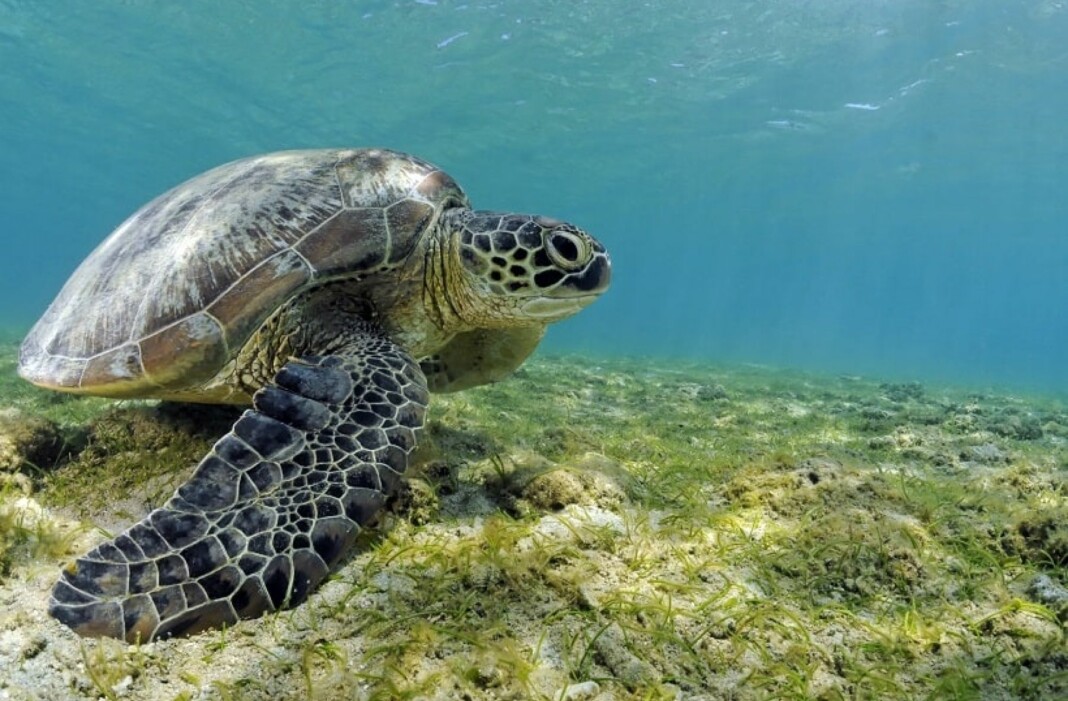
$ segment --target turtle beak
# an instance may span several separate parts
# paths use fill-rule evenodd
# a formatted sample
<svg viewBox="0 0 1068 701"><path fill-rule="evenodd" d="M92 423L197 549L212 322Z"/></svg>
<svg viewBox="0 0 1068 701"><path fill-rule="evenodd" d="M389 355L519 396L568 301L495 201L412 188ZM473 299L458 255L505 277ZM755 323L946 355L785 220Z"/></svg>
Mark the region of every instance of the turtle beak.
<svg viewBox="0 0 1068 701"><path fill-rule="evenodd" d="M557 289L558 293L576 298L591 297L587 304L607 289L611 280L611 264L608 254L602 247L598 246L588 264L582 269L566 276Z"/></svg>
<svg viewBox="0 0 1068 701"><path fill-rule="evenodd" d="M593 303L609 286L611 279L611 264L607 252L598 244L593 256L585 267L567 275L551 291L549 295L542 295L530 298L521 305L523 313L535 318L548 320L565 318L574 314Z"/></svg>

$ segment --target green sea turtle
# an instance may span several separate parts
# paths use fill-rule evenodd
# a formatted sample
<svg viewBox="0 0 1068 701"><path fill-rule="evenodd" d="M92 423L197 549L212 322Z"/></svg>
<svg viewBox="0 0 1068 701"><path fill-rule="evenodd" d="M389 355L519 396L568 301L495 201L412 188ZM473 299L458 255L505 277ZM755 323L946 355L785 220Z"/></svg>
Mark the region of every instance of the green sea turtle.
<svg viewBox="0 0 1068 701"><path fill-rule="evenodd" d="M571 224L539 216L472 210L462 189L445 172L415 157L382 149L294 151L269 154L223 165L179 185L136 211L82 263L22 344L18 372L35 385L73 393L250 405L167 503L112 540L98 546L66 568L51 595L49 613L82 635L141 640L188 634L301 603L349 551L360 528L370 524L400 482L422 427L429 391L454 391L508 376L531 353L549 324L582 310L609 286L610 261L601 243Z"/></svg>

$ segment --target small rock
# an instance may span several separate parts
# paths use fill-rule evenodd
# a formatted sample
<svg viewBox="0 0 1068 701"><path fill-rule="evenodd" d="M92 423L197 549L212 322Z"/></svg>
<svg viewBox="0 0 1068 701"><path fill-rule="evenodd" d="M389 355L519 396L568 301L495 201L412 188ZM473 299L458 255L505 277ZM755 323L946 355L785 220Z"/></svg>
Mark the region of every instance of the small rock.
<svg viewBox="0 0 1068 701"><path fill-rule="evenodd" d="M918 382L906 382L904 383L884 383L880 385L880 389L884 391L885 396L892 401L897 402L905 402L909 400L919 401L923 398L924 394L923 386Z"/></svg>
<svg viewBox="0 0 1068 701"><path fill-rule="evenodd" d="M701 401L719 401L729 399L729 394L725 388L719 384L709 386L702 386L697 390L696 398Z"/></svg>
<svg viewBox="0 0 1068 701"><path fill-rule="evenodd" d="M35 634L25 643L20 652L20 656L22 660L29 660L36 657L45 650L48 644L48 640L41 634Z"/></svg>
<svg viewBox="0 0 1068 701"><path fill-rule="evenodd" d="M394 497L390 505L391 511L400 514L414 525L424 525L433 521L440 507L438 498L433 488L426 482L417 478L411 478L404 482L401 488Z"/></svg>
<svg viewBox="0 0 1068 701"><path fill-rule="evenodd" d="M1007 463L1009 460L1008 456L996 445L992 443L988 443L970 447L961 457L980 463L987 464Z"/></svg>
<svg viewBox="0 0 1068 701"><path fill-rule="evenodd" d="M801 486L814 486L827 479L832 478L842 471L842 466L840 462L829 458L821 457L814 457L801 460L794 471L800 478Z"/></svg>
<svg viewBox="0 0 1068 701"><path fill-rule="evenodd" d="M989 430L1000 436L1022 440L1035 440L1043 437L1043 429L1038 419L1032 416L1022 416L1003 414L992 419L988 426Z"/></svg>
<svg viewBox="0 0 1068 701"><path fill-rule="evenodd" d="M480 688L485 689L498 688L504 683L504 675L502 671L491 665L487 664L477 668L475 675L474 681Z"/></svg>
<svg viewBox="0 0 1068 701"><path fill-rule="evenodd" d="M599 685L593 680L583 682L570 685L565 688L558 694L554 697L565 701L579 701L592 698L598 694L600 690Z"/></svg>
<svg viewBox="0 0 1068 701"><path fill-rule="evenodd" d="M659 682L659 674L650 664L638 658L627 648L626 637L619 625L613 623L593 640L593 645L601 662L610 669L619 681L631 691L646 685Z"/></svg>
<svg viewBox="0 0 1068 701"><path fill-rule="evenodd" d="M576 474L564 469L556 469L538 476L531 480L522 491L521 496L527 500L537 509L557 511L571 504L582 503L585 499L585 490L582 482Z"/></svg>
<svg viewBox="0 0 1068 701"><path fill-rule="evenodd" d="M127 675L118 682L112 686L112 691L117 695L124 695L125 693L133 683L133 679L131 675Z"/></svg>
<svg viewBox="0 0 1068 701"><path fill-rule="evenodd" d="M539 472L527 469L526 474L517 472L510 490L536 509L543 511L558 511L570 505L595 505L610 508L616 507L626 500L626 493L621 485L629 477L615 461L595 453L588 453L579 460L565 466L554 466L550 463ZM521 477L532 473L533 477L523 483Z"/></svg>
<svg viewBox="0 0 1068 701"><path fill-rule="evenodd" d="M1068 589L1058 584L1049 576L1044 574L1040 574L1033 579L1028 588L1028 594L1036 601L1045 605L1055 607L1068 606Z"/></svg>
<svg viewBox="0 0 1068 701"><path fill-rule="evenodd" d="M577 542L586 547L593 547L608 534L620 535L626 532L626 526L621 516L596 506L582 506L572 505L567 507L559 514L546 515L534 525L531 535L521 538L516 545L517 552L527 552L534 548L541 547L545 541L566 542Z"/></svg>
<svg viewBox="0 0 1068 701"><path fill-rule="evenodd" d="M599 609L601 600L600 593L593 587L591 587L589 581L578 584L577 588L578 604L584 609L593 611Z"/></svg>
<svg viewBox="0 0 1068 701"><path fill-rule="evenodd" d="M1003 547L1010 548L1010 552L1020 555L1025 561L1033 563L1051 563L1059 568L1068 565L1068 527L1057 514L1046 512L1033 512L1028 514L1016 524L1014 529L1002 538Z"/></svg>

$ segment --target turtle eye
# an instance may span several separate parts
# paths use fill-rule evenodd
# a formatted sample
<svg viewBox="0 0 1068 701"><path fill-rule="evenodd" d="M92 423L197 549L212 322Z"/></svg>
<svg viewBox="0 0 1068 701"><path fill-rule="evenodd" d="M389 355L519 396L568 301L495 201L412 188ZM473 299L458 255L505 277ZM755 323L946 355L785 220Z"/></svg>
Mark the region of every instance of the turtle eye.
<svg viewBox="0 0 1068 701"><path fill-rule="evenodd" d="M565 270L576 270L587 263L591 255L590 246L585 238L574 232L559 229L550 233L546 239L546 250L554 264Z"/></svg>

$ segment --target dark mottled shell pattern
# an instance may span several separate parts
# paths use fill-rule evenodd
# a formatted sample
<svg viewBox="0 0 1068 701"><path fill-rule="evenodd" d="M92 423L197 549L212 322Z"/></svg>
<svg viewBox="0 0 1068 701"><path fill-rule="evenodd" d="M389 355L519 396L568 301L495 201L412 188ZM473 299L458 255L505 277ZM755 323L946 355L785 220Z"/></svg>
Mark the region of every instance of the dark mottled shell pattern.
<svg viewBox="0 0 1068 701"><path fill-rule="evenodd" d="M447 174L419 159L384 149L295 151L276 153L226 164L187 181L144 206L117 229L80 266L27 337L22 350L20 373L36 384L62 389L116 395L146 394L157 388L194 387L214 377L273 312L302 290L319 283L364 272L388 270L403 262L444 206L467 205L463 191Z"/></svg>

